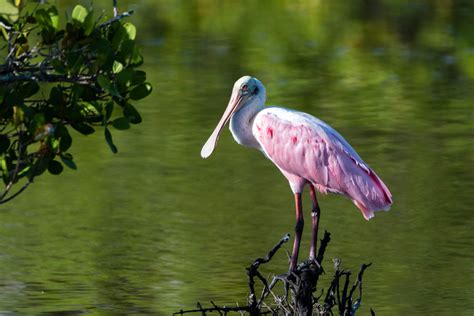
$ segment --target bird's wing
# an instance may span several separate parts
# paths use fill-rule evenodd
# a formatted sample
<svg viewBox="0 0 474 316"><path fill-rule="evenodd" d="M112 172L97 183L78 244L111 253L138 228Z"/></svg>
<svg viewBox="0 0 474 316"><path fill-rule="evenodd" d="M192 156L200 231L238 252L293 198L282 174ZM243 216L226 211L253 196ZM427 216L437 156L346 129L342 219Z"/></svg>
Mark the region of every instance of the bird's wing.
<svg viewBox="0 0 474 316"><path fill-rule="evenodd" d="M252 132L261 146L262 150L283 172L303 178L315 185L319 191L324 193L328 191L343 194L349 197L363 213L366 219L373 217L373 211L381 209L388 209L392 202L390 191L376 174L360 157L357 153L340 134L324 122L308 114L277 107L269 107L258 113L254 120Z"/></svg>

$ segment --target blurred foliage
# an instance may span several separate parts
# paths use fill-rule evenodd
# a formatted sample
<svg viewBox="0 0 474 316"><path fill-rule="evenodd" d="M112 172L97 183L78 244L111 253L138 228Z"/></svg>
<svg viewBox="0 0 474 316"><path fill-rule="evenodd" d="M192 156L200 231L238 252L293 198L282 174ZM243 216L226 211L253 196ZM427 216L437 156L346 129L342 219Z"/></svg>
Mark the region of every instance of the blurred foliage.
<svg viewBox="0 0 474 316"><path fill-rule="evenodd" d="M104 14L96 14L92 8L76 5L65 20L61 20L56 5L14 1L0 0L1 54L5 61L0 67L0 171L6 189L0 196L0 204L8 201L23 191L35 178L47 170L54 175L61 174L64 165L76 170L76 165L70 152L73 139L71 128L84 135L94 133L97 128L101 129L112 152L117 153L117 148L113 141L110 127L120 130L130 129L130 124L138 124L143 120L131 102L144 98L152 92L151 84L146 81L146 72L137 69L143 64L143 58L135 41L137 31L132 23L122 21L131 11L109 18ZM12 187L22 178L26 179L22 188L12 195L8 195Z"/></svg>

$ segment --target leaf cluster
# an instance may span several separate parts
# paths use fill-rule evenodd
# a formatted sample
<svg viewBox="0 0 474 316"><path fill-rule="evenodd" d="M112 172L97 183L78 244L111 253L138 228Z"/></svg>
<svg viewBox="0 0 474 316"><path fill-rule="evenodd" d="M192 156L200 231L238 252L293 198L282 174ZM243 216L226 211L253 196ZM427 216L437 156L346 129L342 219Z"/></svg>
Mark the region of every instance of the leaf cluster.
<svg viewBox="0 0 474 316"><path fill-rule="evenodd" d="M117 153L110 128L125 130L142 121L140 114L132 103L149 95L153 89L146 79L146 73L138 68L143 64L143 57L136 42L136 28L132 23L123 21L131 12L109 18L104 13L98 14L92 9L77 5L65 18L61 18L55 5L0 0L0 53L4 58L4 62L0 67L0 174L5 185L4 193L0 197L0 203L5 202L12 185L25 177L27 186L37 176L48 170L52 174L61 174L64 165L76 170L76 165L70 152L73 139L78 134L70 133L74 130L84 135L92 134L97 130L103 130L105 139L112 152Z"/></svg>

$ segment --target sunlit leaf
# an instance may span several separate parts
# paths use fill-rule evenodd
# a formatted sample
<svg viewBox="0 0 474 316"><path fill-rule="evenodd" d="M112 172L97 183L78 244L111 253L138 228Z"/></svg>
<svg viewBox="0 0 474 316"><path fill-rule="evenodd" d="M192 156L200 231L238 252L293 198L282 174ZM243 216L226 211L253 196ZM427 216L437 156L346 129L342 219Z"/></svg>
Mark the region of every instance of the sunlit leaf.
<svg viewBox="0 0 474 316"><path fill-rule="evenodd" d="M80 23L84 23L88 13L88 10L84 7L80 5L76 5L73 10L71 16L73 18L71 19Z"/></svg>
<svg viewBox="0 0 474 316"><path fill-rule="evenodd" d="M4 173L8 173L8 164L6 159L5 157L1 159L0 166L1 168Z"/></svg>
<svg viewBox="0 0 474 316"><path fill-rule="evenodd" d="M123 24L123 27L125 31L126 35L130 40L134 40L136 36L136 27L131 23L128 22Z"/></svg>
<svg viewBox="0 0 474 316"><path fill-rule="evenodd" d="M59 19L58 12L56 6L51 6L47 11L51 21L51 26L56 30L58 29L59 25Z"/></svg>
<svg viewBox="0 0 474 316"><path fill-rule="evenodd" d="M12 21L16 21L18 18L18 14L19 10L18 9L14 4L7 0L0 0L0 15L8 18Z"/></svg>
<svg viewBox="0 0 474 316"><path fill-rule="evenodd" d="M0 29L2 33L4 39L7 40L8 40L9 36L7 31L4 27L0 25Z"/></svg>
<svg viewBox="0 0 474 316"><path fill-rule="evenodd" d="M24 112L20 106L14 106L13 109L14 113L13 114L13 123L17 126L19 126L21 124L22 124L24 117Z"/></svg>
<svg viewBox="0 0 474 316"><path fill-rule="evenodd" d="M28 167L25 167L18 172L17 177L20 178L27 175L31 168L31 166L26 166Z"/></svg>
<svg viewBox="0 0 474 316"><path fill-rule="evenodd" d="M112 39L112 46L114 49L118 49L123 43L128 41L129 42L133 43L135 39L136 35L136 30L135 26L131 23L125 23L121 25L116 29Z"/></svg>
<svg viewBox="0 0 474 316"><path fill-rule="evenodd" d="M123 64L117 61L114 61L112 69L113 73L117 73L121 72L123 68Z"/></svg>

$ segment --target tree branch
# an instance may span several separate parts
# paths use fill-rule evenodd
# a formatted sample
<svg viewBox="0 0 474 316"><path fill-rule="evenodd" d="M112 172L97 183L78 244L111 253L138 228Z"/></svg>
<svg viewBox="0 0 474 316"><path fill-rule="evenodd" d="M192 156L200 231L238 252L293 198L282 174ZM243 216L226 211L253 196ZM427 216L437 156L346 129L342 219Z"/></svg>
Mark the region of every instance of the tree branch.
<svg viewBox="0 0 474 316"><path fill-rule="evenodd" d="M103 23L98 26L98 29L101 29L122 19L126 17L132 16L131 15L135 12L133 11L127 11L119 15L113 16L115 17Z"/></svg>
<svg viewBox="0 0 474 316"><path fill-rule="evenodd" d="M0 75L0 83L4 84L21 81L22 82L26 81L47 82L51 83L54 82L59 82L74 83L82 85L90 85L95 83L94 76L78 75L74 76L64 75L52 74L41 72L33 72L29 73L18 74L12 73L4 75Z"/></svg>

